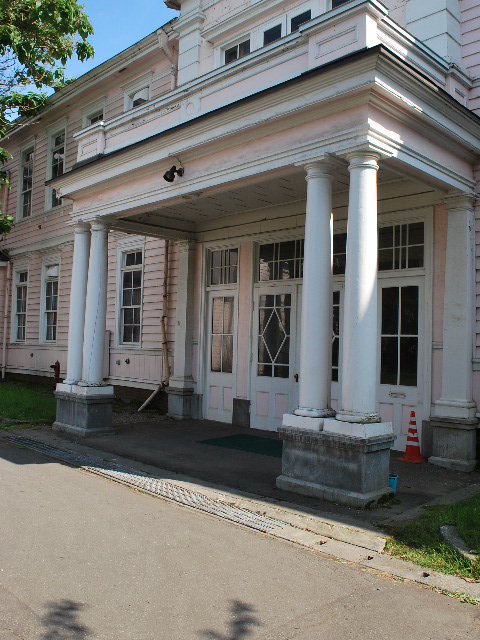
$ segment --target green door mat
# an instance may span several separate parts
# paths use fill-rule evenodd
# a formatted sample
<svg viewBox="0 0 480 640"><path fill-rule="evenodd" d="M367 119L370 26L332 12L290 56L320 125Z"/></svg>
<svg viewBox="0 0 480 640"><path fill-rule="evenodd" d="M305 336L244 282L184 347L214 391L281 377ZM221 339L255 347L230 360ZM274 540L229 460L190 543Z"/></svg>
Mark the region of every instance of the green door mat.
<svg viewBox="0 0 480 640"><path fill-rule="evenodd" d="M283 443L281 440L241 434L234 435L198 441L199 444L203 444L225 448L239 450L257 454L280 458L282 457L282 449Z"/></svg>

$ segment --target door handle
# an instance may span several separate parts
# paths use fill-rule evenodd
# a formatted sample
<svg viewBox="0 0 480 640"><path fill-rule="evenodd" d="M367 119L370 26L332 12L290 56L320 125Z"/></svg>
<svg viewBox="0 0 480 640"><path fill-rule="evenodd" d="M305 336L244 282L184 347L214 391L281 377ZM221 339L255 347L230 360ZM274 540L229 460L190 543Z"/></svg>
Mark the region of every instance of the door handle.
<svg viewBox="0 0 480 640"><path fill-rule="evenodd" d="M299 378L299 377L298 373L295 373L294 376L295 381L298 382Z"/></svg>

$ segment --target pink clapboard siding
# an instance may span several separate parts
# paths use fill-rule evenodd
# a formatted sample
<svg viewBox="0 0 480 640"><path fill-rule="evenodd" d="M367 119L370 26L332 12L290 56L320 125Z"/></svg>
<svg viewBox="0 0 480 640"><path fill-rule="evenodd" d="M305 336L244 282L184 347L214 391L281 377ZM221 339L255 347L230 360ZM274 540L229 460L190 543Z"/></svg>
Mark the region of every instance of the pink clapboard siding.
<svg viewBox="0 0 480 640"><path fill-rule="evenodd" d="M480 77L480 5L477 0L461 0L460 4L462 25L462 53L464 66L473 79ZM470 91L469 107L473 110L478 113L480 108L480 92L477 86Z"/></svg>

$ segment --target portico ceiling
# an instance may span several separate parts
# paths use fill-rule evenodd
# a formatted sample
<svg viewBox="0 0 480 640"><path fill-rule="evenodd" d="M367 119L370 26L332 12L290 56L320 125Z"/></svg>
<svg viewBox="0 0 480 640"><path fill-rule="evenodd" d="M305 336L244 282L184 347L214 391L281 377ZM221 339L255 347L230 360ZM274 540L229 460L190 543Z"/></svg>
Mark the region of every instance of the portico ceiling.
<svg viewBox="0 0 480 640"><path fill-rule="evenodd" d="M197 234L216 220L234 216L236 225L242 217L255 219L254 213L259 211L259 219L275 218L279 211L276 207L304 202L306 198L306 188L305 171L301 168L295 168L291 173L269 177L260 178L254 183L243 184L184 195L155 210L143 211L119 218L115 222L114 226L132 231L138 226L138 233L149 233L174 237L176 230L181 231L179 237ZM405 192L414 191L432 192L431 188L403 176L389 167L384 166L379 169L378 176L379 195L391 185L397 185L396 192L402 191L398 184L405 184ZM339 208L344 207L348 201L349 175L347 164L339 165L334 174L333 185L333 206ZM252 211L252 217L247 214Z"/></svg>

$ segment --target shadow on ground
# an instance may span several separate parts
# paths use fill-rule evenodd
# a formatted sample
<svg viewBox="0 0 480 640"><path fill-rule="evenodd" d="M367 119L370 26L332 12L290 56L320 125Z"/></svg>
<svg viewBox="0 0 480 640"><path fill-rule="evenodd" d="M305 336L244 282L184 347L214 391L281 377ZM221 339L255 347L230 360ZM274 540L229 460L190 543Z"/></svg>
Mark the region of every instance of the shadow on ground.
<svg viewBox="0 0 480 640"><path fill-rule="evenodd" d="M64 599L55 602L50 602L46 604L46 612L41 621L44 628L41 638L43 640L78 640L88 638L93 636L93 632L79 620L79 614L85 608L84 604L76 602L72 600Z"/></svg>
<svg viewBox="0 0 480 640"><path fill-rule="evenodd" d="M250 605L238 600L231 601L230 612L230 616L227 622L228 629L227 634L219 633L213 630L204 630L200 632L201 637L211 640L242 640L251 636L255 627L261 626L261 622L254 614L256 610Z"/></svg>

